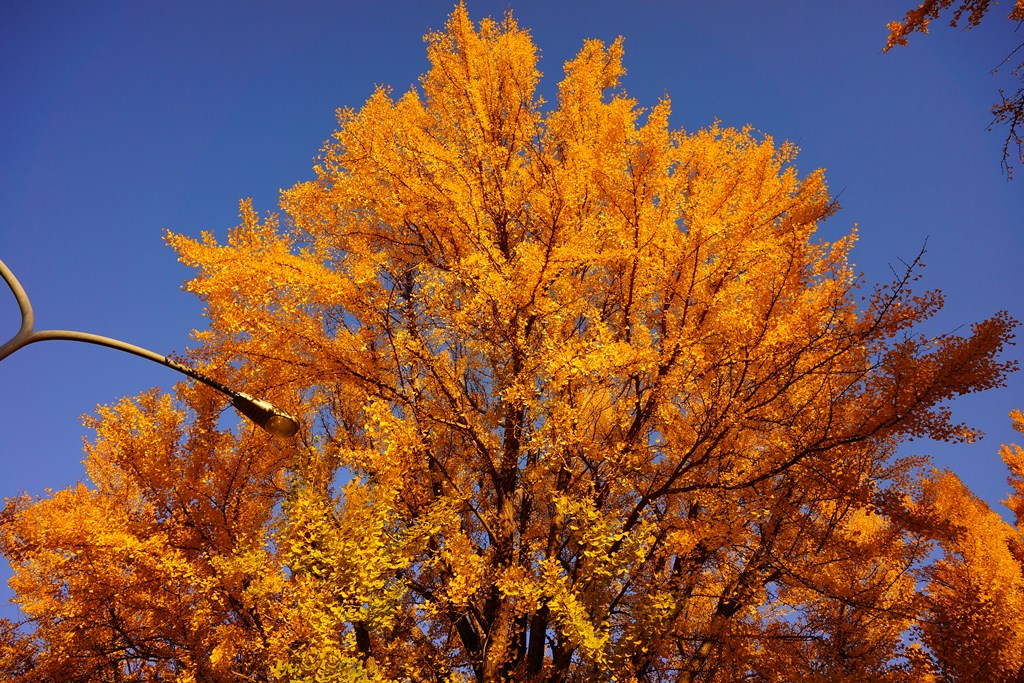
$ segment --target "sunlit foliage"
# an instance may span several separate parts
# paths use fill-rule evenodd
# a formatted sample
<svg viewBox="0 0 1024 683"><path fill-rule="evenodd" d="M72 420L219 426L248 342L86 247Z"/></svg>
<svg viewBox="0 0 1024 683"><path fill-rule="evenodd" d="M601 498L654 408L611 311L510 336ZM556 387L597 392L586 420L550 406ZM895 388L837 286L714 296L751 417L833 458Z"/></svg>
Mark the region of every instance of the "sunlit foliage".
<svg viewBox="0 0 1024 683"><path fill-rule="evenodd" d="M171 235L168 240L197 275L187 286L206 303L209 324L188 359L227 383L268 397L305 420L296 441L280 441L219 420L224 401L203 387L179 386L174 397L151 392L100 411L85 463L90 482L40 498L9 501L2 518L2 550L16 568L13 584L32 629L6 630L0 660L11 681L919 681L963 672L985 629L988 681L1019 667L1020 532L1001 522L948 474L932 473L925 460L896 459L896 446L913 437L969 442L976 433L950 420L949 399L999 385L1012 364L998 358L1016 323L1003 313L976 324L965 334L922 336L915 327L941 309L939 293L912 291L916 262L892 283L864 288L847 260L855 236L822 239L818 224L838 210L820 171L798 175L793 145L718 125L690 133L670 127L668 99L644 110L622 90L623 44L589 41L565 68L555 104L538 99L537 48L512 18L473 24L461 5L427 42L431 67L418 88L398 97L381 88L358 110L344 110L310 180L282 193L282 216L259 217L247 201L227 241ZM1020 479L1020 453L1007 458Z"/></svg>

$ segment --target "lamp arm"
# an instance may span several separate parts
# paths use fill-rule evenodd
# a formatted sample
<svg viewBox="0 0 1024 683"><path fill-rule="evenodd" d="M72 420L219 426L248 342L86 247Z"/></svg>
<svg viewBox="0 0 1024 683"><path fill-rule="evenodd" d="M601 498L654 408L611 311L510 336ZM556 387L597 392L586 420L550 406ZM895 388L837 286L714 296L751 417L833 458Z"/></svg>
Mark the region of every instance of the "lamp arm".
<svg viewBox="0 0 1024 683"><path fill-rule="evenodd" d="M41 341L60 340L94 344L133 354L168 367L192 378L230 397L235 408L252 421L273 434L290 437L298 431L298 422L292 416L278 409L268 402L228 387L198 371L162 355L141 347L109 337L83 332L64 330L51 330L33 331L34 316L31 304L26 292L11 270L0 259L0 273L14 295L20 309L22 321L19 331L8 341L0 346L0 361L27 345Z"/></svg>
<svg viewBox="0 0 1024 683"><path fill-rule="evenodd" d="M0 346L0 361L29 342L25 341L33 334L34 320L34 313L29 299L24 289L11 270L0 259L0 274L11 290L18 304L21 316L21 324L18 332L7 342Z"/></svg>

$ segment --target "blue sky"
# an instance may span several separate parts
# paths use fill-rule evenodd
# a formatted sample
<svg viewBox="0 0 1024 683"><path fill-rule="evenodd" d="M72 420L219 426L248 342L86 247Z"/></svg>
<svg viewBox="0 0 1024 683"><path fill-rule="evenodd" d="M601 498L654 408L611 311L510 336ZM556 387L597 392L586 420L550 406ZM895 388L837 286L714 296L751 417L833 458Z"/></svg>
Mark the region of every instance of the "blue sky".
<svg viewBox="0 0 1024 683"><path fill-rule="evenodd" d="M427 67L422 35L443 26L452 2L183 2L7 2L0 7L0 255L19 277L34 302L38 328L76 329L112 336L164 353L186 349L191 329L204 327L201 305L180 287L191 275L161 241L165 229L192 235L209 229L221 236L237 222L238 199L251 196L261 213L275 209L278 190L310 177L313 157L334 128L336 107L359 106L379 83L405 92ZM1024 37L998 14L968 33L941 27L884 56L885 24L907 9L894 2L753 1L507 2L476 0L468 4L473 19L513 12L542 50L543 90L551 99L563 65L588 38L626 37L626 90L645 106L670 96L674 126L694 130L717 120L798 143L801 173L823 166L844 210L822 227L822 238L836 238L857 225L861 236L852 258L869 282L888 279L901 260L912 260L927 240L925 287L943 289L948 305L929 329L947 332L1003 309L1023 319L1024 169L1009 183L998 166L1004 131L986 132L1000 80L987 75ZM83 479L80 415L122 396L179 381L172 371L132 356L78 344L49 342L28 347L0 363L0 496L43 493ZM953 415L985 430L987 438L969 447L913 442L903 452L933 454L1001 513L1006 473L996 454L999 444L1016 440L1006 413L1024 406L1024 378L1016 376L1007 387L956 402ZM16 303L5 293L0 298L0 328L11 336L19 326Z"/></svg>

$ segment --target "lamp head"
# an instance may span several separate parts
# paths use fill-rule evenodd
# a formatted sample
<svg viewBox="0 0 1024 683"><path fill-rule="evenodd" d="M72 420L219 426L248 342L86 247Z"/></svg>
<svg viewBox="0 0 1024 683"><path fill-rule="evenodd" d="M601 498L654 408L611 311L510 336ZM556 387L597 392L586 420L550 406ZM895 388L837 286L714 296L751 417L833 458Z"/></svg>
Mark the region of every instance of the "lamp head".
<svg viewBox="0 0 1024 683"><path fill-rule="evenodd" d="M280 410L268 402L251 396L242 392L235 392L232 398L232 405L247 418L260 427L276 436L291 437L297 433L299 426L298 422L295 418Z"/></svg>

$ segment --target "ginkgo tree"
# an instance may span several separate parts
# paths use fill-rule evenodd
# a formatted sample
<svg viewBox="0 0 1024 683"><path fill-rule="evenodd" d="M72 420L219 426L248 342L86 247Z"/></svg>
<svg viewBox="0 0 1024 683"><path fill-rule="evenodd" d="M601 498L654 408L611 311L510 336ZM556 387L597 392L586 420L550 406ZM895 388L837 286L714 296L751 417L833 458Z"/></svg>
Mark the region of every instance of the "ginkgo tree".
<svg viewBox="0 0 1024 683"><path fill-rule="evenodd" d="M209 374L266 396L305 420L298 438L285 442L222 420L223 399L202 386L179 385L171 395L152 391L99 410L84 464L90 481L43 497L8 501L0 527L25 625L3 624L2 672L14 681L858 681L1019 680L1022 536L970 494L953 475L932 471L924 458L897 458L897 447L912 437L969 442L977 433L952 420L948 403L957 396L998 386L1014 363L1000 357L1016 323L1004 312L974 324L966 334L924 335L918 326L941 309L940 293L916 291L917 262L891 284L865 285L847 262L855 235L825 241L816 231L837 209L821 171L798 175L793 145L718 124L692 133L670 127L668 99L644 110L622 90L623 42L588 41L566 66L554 105L540 100L537 49L513 18L472 22L461 4L427 43L430 68L417 87L398 98L382 87L359 109L345 109L309 180L282 193L280 215L259 216L248 201L226 241L169 234L168 241L197 274L187 287L205 302L208 321L188 359ZM1009 449L1019 512L1023 457Z"/></svg>

